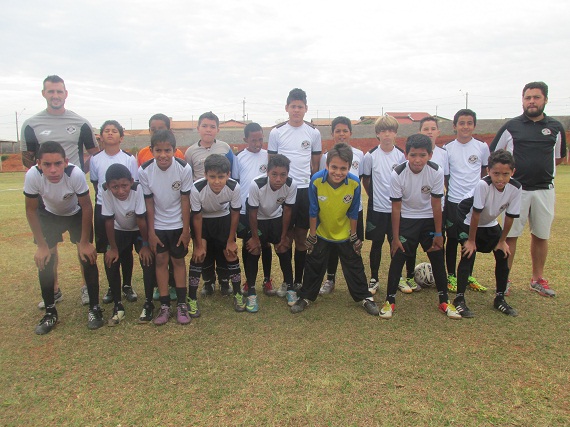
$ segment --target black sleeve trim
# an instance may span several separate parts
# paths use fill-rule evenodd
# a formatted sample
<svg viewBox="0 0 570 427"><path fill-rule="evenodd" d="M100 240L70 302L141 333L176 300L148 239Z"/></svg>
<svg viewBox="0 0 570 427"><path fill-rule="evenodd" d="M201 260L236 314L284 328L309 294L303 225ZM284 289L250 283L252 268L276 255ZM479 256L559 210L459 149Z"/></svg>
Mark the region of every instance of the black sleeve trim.
<svg viewBox="0 0 570 427"><path fill-rule="evenodd" d="M82 197L88 195L89 195L89 190L86 191L86 192L79 194L78 192L77 197Z"/></svg>
<svg viewBox="0 0 570 427"><path fill-rule="evenodd" d="M24 192L23 193L24 195L29 198L37 198L41 195L37 194L31 194Z"/></svg>
<svg viewBox="0 0 570 427"><path fill-rule="evenodd" d="M144 198L146 199L153 198L154 195L152 193L150 194L144 194Z"/></svg>
<svg viewBox="0 0 570 427"><path fill-rule="evenodd" d="M394 198L390 197L390 200L392 201L399 202L397 201L402 201L402 198Z"/></svg>
<svg viewBox="0 0 570 427"><path fill-rule="evenodd" d="M431 197L439 199L443 198L443 194L437 194L431 193Z"/></svg>
<svg viewBox="0 0 570 427"><path fill-rule="evenodd" d="M482 209L480 209L473 207L473 210L476 212L480 213L484 210Z"/></svg>
<svg viewBox="0 0 570 427"><path fill-rule="evenodd" d="M505 213L506 216L513 218L518 218L521 216L518 214L513 214Z"/></svg>

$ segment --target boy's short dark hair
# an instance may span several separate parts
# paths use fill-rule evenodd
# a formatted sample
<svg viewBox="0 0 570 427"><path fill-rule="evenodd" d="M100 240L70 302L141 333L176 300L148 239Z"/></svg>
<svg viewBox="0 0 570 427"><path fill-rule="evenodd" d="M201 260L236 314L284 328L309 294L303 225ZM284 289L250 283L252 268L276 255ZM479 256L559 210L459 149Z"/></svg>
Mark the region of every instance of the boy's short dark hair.
<svg viewBox="0 0 570 427"><path fill-rule="evenodd" d="M176 140L174 134L169 130L160 130L155 132L151 138L151 149L153 149L155 145L162 142L166 142L170 143L174 151L176 148Z"/></svg>
<svg viewBox="0 0 570 427"><path fill-rule="evenodd" d="M254 122L247 124L244 129L244 132L245 138L248 138L250 134L250 133L260 131L262 131L262 127L257 123Z"/></svg>
<svg viewBox="0 0 570 427"><path fill-rule="evenodd" d="M409 136L406 142L405 150L407 155L411 150L412 148L419 149L425 148L428 154L432 154L432 144L431 140L427 135L419 134L414 134Z"/></svg>
<svg viewBox="0 0 570 427"><path fill-rule="evenodd" d="M548 98L548 85L545 83L541 81L537 81L535 82L531 82L526 84L523 89L522 94L523 97L527 89L540 89L545 98Z"/></svg>
<svg viewBox="0 0 570 427"><path fill-rule="evenodd" d="M110 165L106 172L105 176L105 180L108 186L111 181L120 179L125 178L131 181L132 177L130 170L123 164L116 163L111 165Z"/></svg>
<svg viewBox="0 0 570 427"><path fill-rule="evenodd" d="M285 167L288 173L290 169L290 160L285 156L281 154L274 154L269 157L269 159L267 169L268 172L274 168L279 167Z"/></svg>
<svg viewBox="0 0 570 427"><path fill-rule="evenodd" d="M348 127L350 132L352 132L352 125L351 120L344 116L339 116L335 118L334 118L331 124L331 133L335 133L334 132L335 129L338 124L344 124Z"/></svg>
<svg viewBox="0 0 570 427"><path fill-rule="evenodd" d="M38 152L36 158L41 161L43 154L60 154L65 160L66 154L64 149L58 142L52 141L47 141L41 144L40 144Z"/></svg>
<svg viewBox="0 0 570 427"><path fill-rule="evenodd" d="M307 96L305 91L299 88L293 88L289 93L286 103L288 105L293 101L302 101L306 106L307 104Z"/></svg>
<svg viewBox="0 0 570 427"><path fill-rule="evenodd" d="M166 116L167 115L161 113L157 113L152 116L151 117L149 120L149 129L152 121L155 120L159 120L164 122L168 130L170 130L170 118Z"/></svg>
<svg viewBox="0 0 570 427"><path fill-rule="evenodd" d="M491 153L488 160L488 169L491 169L494 165L498 163L505 164L509 166L512 171L515 167L515 161L513 155L508 151L503 149L499 149Z"/></svg>
<svg viewBox="0 0 570 427"><path fill-rule="evenodd" d="M62 83L64 86L65 88L65 83L63 79L57 75L49 75L44 79L43 83L43 87L45 88L45 84L46 82L57 83Z"/></svg>
<svg viewBox="0 0 570 427"><path fill-rule="evenodd" d="M202 121L202 120L207 119L212 120L216 122L216 127L219 127L219 119L217 115L210 111L211 112L206 112L199 116L198 123L198 125L199 127Z"/></svg>
<svg viewBox="0 0 570 427"><path fill-rule="evenodd" d="M124 128L115 120L108 120L104 122L100 129L100 134L102 134L105 128L110 125L115 126L118 130L121 137L125 136L124 135Z"/></svg>
<svg viewBox="0 0 570 427"><path fill-rule="evenodd" d="M326 164L329 165L333 158L337 157L351 165L353 157L353 153L352 149L348 144L344 143L336 143L332 149L328 151L327 155Z"/></svg>
<svg viewBox="0 0 570 427"><path fill-rule="evenodd" d="M435 122L437 128L439 128L438 122L436 118L432 116L426 116L420 120L420 124L419 129L421 130L422 127L425 122L431 121Z"/></svg>
<svg viewBox="0 0 570 427"><path fill-rule="evenodd" d="M230 173L231 165L229 159L223 155L219 154L213 154L208 156L204 162L204 167L205 173L212 171L219 173Z"/></svg>
<svg viewBox="0 0 570 427"><path fill-rule="evenodd" d="M469 116L473 117L474 125L476 125L477 117L476 119L476 114L473 110L469 109L460 109L454 116L453 121L453 125L456 126L460 116Z"/></svg>

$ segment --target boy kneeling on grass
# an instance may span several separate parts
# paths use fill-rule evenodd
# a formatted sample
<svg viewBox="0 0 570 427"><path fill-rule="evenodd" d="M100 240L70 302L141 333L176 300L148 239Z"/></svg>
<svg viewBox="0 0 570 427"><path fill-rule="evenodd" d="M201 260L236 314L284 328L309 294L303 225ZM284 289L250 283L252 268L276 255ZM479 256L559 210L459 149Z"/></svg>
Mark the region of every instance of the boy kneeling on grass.
<svg viewBox="0 0 570 427"><path fill-rule="evenodd" d="M458 204L458 213L460 218L459 229L459 241L462 246L461 252L462 256L458 267L457 288L457 294L454 304L461 316L467 318L474 317L474 313L467 307L464 296L468 281L468 277L473 268L476 252L488 253L493 252L496 262L495 272L496 284L496 296L494 302L494 308L509 316L517 316L517 312L504 299L509 272L508 259L511 253L506 240L515 218L519 217L522 191L522 185L511 176L515 173L514 159L511 153L502 149L494 152L490 155L488 163L488 175L482 178L468 196ZM504 229L499 224L496 218L505 211Z"/></svg>
<svg viewBox="0 0 570 427"><path fill-rule="evenodd" d="M78 256L83 269L89 297L88 329L97 329L103 326L102 310L99 305L99 279L96 261L97 253L92 243L92 227L93 209L85 176L81 169L73 164L69 164L62 146L56 142L51 141L41 144L38 153L37 165L29 169L25 177L24 188L26 216L37 245L34 261L39 271L39 280L46 313L34 330L37 335L48 334L56 325L58 317L54 299L54 284L55 280L54 269L57 259L57 243L62 241L62 233L69 231L71 242L77 244ZM40 196L44 203L40 207Z"/></svg>
<svg viewBox="0 0 570 427"><path fill-rule="evenodd" d="M361 186L358 177L350 173L353 154L351 147L344 143L338 143L327 153L326 169L318 172L312 176L309 188L309 202L310 226L307 241L307 255L302 288L299 291L299 298L291 308L291 313L301 313L311 301L315 301L319 293L321 283L326 272L330 251L333 246L337 249L345 279L350 293L354 301L360 302L368 314L378 315L379 310L369 289L360 252L363 245L356 232L361 193Z"/></svg>

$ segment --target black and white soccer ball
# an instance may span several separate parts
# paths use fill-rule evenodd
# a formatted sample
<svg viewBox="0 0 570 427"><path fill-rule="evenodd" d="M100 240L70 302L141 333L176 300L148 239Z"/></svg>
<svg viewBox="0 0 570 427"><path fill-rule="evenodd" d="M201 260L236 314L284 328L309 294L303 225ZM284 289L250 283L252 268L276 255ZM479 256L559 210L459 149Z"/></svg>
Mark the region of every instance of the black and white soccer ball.
<svg viewBox="0 0 570 427"><path fill-rule="evenodd" d="M435 285L435 280L433 274L432 267L430 263L423 262L417 265L414 270L414 279L417 284L422 287L431 287Z"/></svg>

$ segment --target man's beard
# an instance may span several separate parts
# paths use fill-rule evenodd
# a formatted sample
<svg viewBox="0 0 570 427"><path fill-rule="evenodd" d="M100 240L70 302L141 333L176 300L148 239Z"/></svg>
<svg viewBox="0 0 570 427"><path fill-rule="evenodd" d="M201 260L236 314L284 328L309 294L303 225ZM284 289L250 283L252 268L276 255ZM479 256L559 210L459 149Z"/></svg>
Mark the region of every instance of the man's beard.
<svg viewBox="0 0 570 427"><path fill-rule="evenodd" d="M544 105L542 108L540 108L534 107L537 109L530 112L528 108L524 110L524 114L528 117L535 118L540 116L543 114L545 107Z"/></svg>

